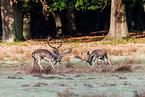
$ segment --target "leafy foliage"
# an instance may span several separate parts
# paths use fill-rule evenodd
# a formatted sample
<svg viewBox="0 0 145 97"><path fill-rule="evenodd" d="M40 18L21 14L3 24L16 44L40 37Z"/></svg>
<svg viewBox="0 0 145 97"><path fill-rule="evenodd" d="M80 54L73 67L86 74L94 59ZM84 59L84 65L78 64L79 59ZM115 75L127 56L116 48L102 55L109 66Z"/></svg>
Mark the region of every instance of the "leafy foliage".
<svg viewBox="0 0 145 97"><path fill-rule="evenodd" d="M52 11L54 11L58 9L62 10L64 9L68 9L68 8L80 10L83 9L96 10L104 7L108 5L109 3L110 5L110 0L11 0L11 1L16 3L21 1L23 4L23 8L24 6L25 10L30 10L34 7L32 6L39 6L34 4L41 3L43 7L43 10Z"/></svg>
<svg viewBox="0 0 145 97"><path fill-rule="evenodd" d="M75 9L74 8L78 10L83 9L96 10L101 8L105 8L103 7L110 5L110 1L112 0L11 0L11 1L16 3L21 1L22 2L24 7L28 7L28 9L32 8L30 7L30 3L31 5L33 1L34 5L35 3L39 3L41 2L44 8L45 7L46 7L48 11L53 11L58 9L62 10L64 9L71 8ZM123 3L125 3L129 4L130 7L133 7L137 5L142 5L144 4L144 0L123 0Z"/></svg>

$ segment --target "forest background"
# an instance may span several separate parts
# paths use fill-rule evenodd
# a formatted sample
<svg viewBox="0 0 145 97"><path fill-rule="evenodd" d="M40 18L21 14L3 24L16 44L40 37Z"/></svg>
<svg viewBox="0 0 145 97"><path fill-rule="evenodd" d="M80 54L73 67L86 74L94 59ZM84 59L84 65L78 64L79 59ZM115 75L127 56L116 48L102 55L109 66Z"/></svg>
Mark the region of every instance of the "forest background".
<svg viewBox="0 0 145 97"><path fill-rule="evenodd" d="M5 42L24 41L24 40L35 39L44 39L48 36L50 36L54 38L58 38L65 34L66 37L83 36L87 36L92 35L94 36L105 35L105 39L110 40L115 39L119 39L123 38L130 37L130 32L134 32L138 34L143 35L143 32L145 28L145 12L144 14L145 7L144 0L1 0L1 21L0 30L1 40Z"/></svg>

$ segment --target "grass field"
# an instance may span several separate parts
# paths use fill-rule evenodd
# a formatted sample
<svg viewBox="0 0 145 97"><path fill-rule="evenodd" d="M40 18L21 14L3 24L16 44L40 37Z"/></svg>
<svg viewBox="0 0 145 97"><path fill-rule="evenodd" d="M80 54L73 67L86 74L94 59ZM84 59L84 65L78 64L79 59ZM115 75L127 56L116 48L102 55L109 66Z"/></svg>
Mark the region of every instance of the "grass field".
<svg viewBox="0 0 145 97"><path fill-rule="evenodd" d="M12 44L4 43L0 43L0 85L0 96L3 97L144 97L145 95L145 63L145 38L134 39L136 38L129 38L127 39L123 39L111 41L84 41L82 40L78 42L74 39L67 39L63 42L63 46L60 48L60 52L64 51L67 48L72 48L72 53L68 54L63 58L61 67L58 69L56 65L56 70L51 70L46 73L38 72L32 72L31 64L33 60L32 61L31 53L35 50L39 48L45 48L43 49L53 50L47 45L46 41L35 41L17 42ZM91 66L85 62L74 58L74 55L81 55L81 51L84 58L87 51L92 51L97 48L106 50L108 52L108 56L111 61L112 67L110 68L108 63L106 60L103 69L101 66L95 67L91 70ZM55 40L50 43L55 46L59 45L59 40ZM47 68L49 62L41 61L42 65ZM101 64L101 61L98 62Z"/></svg>

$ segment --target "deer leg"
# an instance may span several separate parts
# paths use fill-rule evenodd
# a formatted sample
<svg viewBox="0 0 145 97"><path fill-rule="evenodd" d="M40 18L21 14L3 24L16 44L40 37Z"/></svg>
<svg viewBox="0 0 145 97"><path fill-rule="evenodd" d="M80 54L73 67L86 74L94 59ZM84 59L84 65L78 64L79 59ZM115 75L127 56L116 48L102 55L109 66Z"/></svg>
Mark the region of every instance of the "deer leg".
<svg viewBox="0 0 145 97"><path fill-rule="evenodd" d="M40 63L40 60L38 60L38 64L39 66L43 71L43 68Z"/></svg>
<svg viewBox="0 0 145 97"><path fill-rule="evenodd" d="M98 68L98 59L97 57L94 61L94 66L95 64Z"/></svg>
<svg viewBox="0 0 145 97"><path fill-rule="evenodd" d="M32 66L32 68L36 60L34 59L33 58Z"/></svg>
<svg viewBox="0 0 145 97"><path fill-rule="evenodd" d="M51 64L51 65L53 69L55 69L51 61L48 62Z"/></svg>
<svg viewBox="0 0 145 97"><path fill-rule="evenodd" d="M95 56L92 61L93 63L91 69L93 69L96 63L95 61L97 60L97 58L95 59Z"/></svg>
<svg viewBox="0 0 145 97"><path fill-rule="evenodd" d="M60 60L57 64L59 69L60 65L62 65L61 61Z"/></svg>
<svg viewBox="0 0 145 97"><path fill-rule="evenodd" d="M59 66L60 62L57 62L56 64L59 69L60 66L60 64Z"/></svg>
<svg viewBox="0 0 145 97"><path fill-rule="evenodd" d="M50 59L46 58L43 58L50 63L49 66L51 63L52 68L55 69Z"/></svg>
<svg viewBox="0 0 145 97"><path fill-rule="evenodd" d="M59 69L59 65L60 61L59 64L56 60L54 63L54 66L56 64Z"/></svg>
<svg viewBox="0 0 145 97"><path fill-rule="evenodd" d="M111 68L111 63L106 54L105 56L110 65Z"/></svg>
<svg viewBox="0 0 145 97"><path fill-rule="evenodd" d="M105 61L105 59L101 59L103 60L102 65L103 68L105 66L103 65Z"/></svg>
<svg viewBox="0 0 145 97"><path fill-rule="evenodd" d="M98 59L97 57L95 61L97 62L94 62L98 65L97 66L99 65L98 60Z"/></svg>
<svg viewBox="0 0 145 97"><path fill-rule="evenodd" d="M110 65L111 68L111 63L109 59L108 60L108 61Z"/></svg>
<svg viewBox="0 0 145 97"><path fill-rule="evenodd" d="M93 69L95 64L93 63L92 67L90 68Z"/></svg>

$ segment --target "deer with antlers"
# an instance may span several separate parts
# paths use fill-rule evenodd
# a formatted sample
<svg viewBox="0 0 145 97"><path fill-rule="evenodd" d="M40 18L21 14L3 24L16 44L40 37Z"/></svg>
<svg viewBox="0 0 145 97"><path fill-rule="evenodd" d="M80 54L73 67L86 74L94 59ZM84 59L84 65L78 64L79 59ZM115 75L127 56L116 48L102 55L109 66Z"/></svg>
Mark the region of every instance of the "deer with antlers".
<svg viewBox="0 0 145 97"><path fill-rule="evenodd" d="M37 63L41 69L42 71L43 69L43 68L41 64L40 63L41 59L45 60L49 62L49 66L51 64L52 68L55 69L53 65L57 65L55 64L61 63L59 62L63 59L61 58L64 57L66 53L71 53L72 51L72 49L70 48L67 49L61 53L60 54L58 50L62 45L62 40L59 46L57 47L55 47L51 46L49 42L51 38L49 37L48 36L47 41L48 45L52 48L54 49L51 51L46 50L48 49L39 49L35 50L32 54L33 60L32 67L36 61ZM53 64L52 63L53 61L55 63Z"/></svg>
<svg viewBox="0 0 145 97"><path fill-rule="evenodd" d="M87 53L88 57L87 58L83 58L78 55L75 55L74 59L75 58L83 60L81 61L85 61L88 62L91 66L92 64L91 70L93 68L95 64L98 64L98 59L99 59L103 60L102 64L102 66L105 60L105 57L107 59L110 65L111 68L111 63L108 58L107 56L107 52L101 49L96 49L95 51L94 49L90 55L89 50Z"/></svg>

